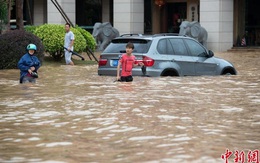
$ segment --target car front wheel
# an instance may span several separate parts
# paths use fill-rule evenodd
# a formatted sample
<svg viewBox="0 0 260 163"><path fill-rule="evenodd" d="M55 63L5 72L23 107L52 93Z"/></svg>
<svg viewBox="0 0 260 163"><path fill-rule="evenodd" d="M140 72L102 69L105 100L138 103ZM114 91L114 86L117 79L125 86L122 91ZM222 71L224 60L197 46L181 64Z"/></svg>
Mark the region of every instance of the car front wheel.
<svg viewBox="0 0 260 163"><path fill-rule="evenodd" d="M236 75L236 71L232 68L228 68L224 69L224 71L220 74L223 75Z"/></svg>

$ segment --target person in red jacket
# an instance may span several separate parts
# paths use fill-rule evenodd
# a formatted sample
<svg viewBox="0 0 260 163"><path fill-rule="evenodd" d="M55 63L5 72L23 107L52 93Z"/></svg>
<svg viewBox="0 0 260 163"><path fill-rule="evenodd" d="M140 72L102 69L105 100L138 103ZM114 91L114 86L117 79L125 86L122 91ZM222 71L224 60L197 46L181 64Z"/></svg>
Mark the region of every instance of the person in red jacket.
<svg viewBox="0 0 260 163"><path fill-rule="evenodd" d="M126 46L126 53L122 55L121 59L119 61L117 69L117 80L123 82L129 82L133 81L132 72L132 68L138 66L143 66L143 64L144 63L140 62L136 64L135 63L135 57L132 53L134 49L134 47L133 43L128 42ZM120 74L120 67L122 66L121 77Z"/></svg>

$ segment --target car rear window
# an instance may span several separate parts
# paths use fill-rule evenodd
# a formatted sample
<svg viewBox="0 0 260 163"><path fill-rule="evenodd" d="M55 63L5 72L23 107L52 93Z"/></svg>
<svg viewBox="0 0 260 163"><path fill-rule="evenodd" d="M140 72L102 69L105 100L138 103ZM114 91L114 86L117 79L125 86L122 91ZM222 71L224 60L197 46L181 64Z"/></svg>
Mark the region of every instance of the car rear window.
<svg viewBox="0 0 260 163"><path fill-rule="evenodd" d="M147 53L150 47L152 40L138 39L114 39L116 40L112 40L112 41L104 51L103 53L124 53L126 49L126 45L129 41L130 42L134 44L134 49L133 53Z"/></svg>

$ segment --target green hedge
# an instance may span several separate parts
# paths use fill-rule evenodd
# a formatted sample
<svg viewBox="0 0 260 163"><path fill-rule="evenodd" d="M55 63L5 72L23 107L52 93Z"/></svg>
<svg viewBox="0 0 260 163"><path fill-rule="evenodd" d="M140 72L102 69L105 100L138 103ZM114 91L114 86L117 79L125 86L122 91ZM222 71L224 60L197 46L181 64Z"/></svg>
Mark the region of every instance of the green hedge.
<svg viewBox="0 0 260 163"><path fill-rule="evenodd" d="M24 30L33 34L34 34L34 32L37 28L39 26L27 25L25 27L24 25Z"/></svg>
<svg viewBox="0 0 260 163"><path fill-rule="evenodd" d="M93 52L95 50L96 46L96 42L93 36L89 32L84 29L77 26L75 28L82 34L85 39L87 43L87 45Z"/></svg>
<svg viewBox="0 0 260 163"><path fill-rule="evenodd" d="M49 52L51 55L55 60L59 60L63 57L64 53L63 48L65 32L64 25L48 24L43 24L45 25L37 26L25 26L25 30L34 34L41 38L45 47L46 52ZM74 51L79 52L86 51L86 46L87 46L93 51L95 50L96 46L96 42L93 36L89 32L84 29L77 26L75 28L71 28L72 31L75 35Z"/></svg>
<svg viewBox="0 0 260 163"><path fill-rule="evenodd" d="M36 28L36 29L34 32L34 34L38 36L41 39L46 50L46 52L49 52L52 57L56 60L61 60L61 59L64 55L64 50L63 48L64 44L64 40L65 32L64 25L49 24L45 24ZM76 29L71 27L71 31L74 33L75 37L74 47L74 51L79 52L81 52L85 50L86 46L86 41L82 34Z"/></svg>

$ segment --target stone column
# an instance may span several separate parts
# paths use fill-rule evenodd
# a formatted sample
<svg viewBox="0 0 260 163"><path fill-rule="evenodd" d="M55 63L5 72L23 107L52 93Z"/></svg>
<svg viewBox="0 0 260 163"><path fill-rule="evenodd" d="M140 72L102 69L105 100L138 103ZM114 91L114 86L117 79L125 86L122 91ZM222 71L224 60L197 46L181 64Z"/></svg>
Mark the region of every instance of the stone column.
<svg viewBox="0 0 260 163"><path fill-rule="evenodd" d="M33 23L34 21L34 25L41 25L48 22L45 21L47 21L47 17L46 10L47 12L46 5L47 4L46 1L42 0L36 0L38 1L34 1L34 8L33 10L34 14L33 19L34 17Z"/></svg>
<svg viewBox="0 0 260 163"><path fill-rule="evenodd" d="M225 51L233 47L233 4L234 4L233 0L200 0L200 23L208 32L208 42L207 40L208 49L210 49L216 52Z"/></svg>
<svg viewBox="0 0 260 163"><path fill-rule="evenodd" d="M110 5L114 5L113 4L109 4L109 0L103 0L102 3L102 23L105 22L110 22Z"/></svg>
<svg viewBox="0 0 260 163"><path fill-rule="evenodd" d="M144 33L144 0L114 0L114 27L119 30L120 35L124 34L135 33L140 33L140 34Z"/></svg>
<svg viewBox="0 0 260 163"><path fill-rule="evenodd" d="M47 3L47 23L52 24L64 24L66 23L64 19L53 3L52 4L51 0L48 0ZM59 3L63 10L69 18L73 24L74 25L75 25L76 5L76 4L75 0L57 0L58 4Z"/></svg>

